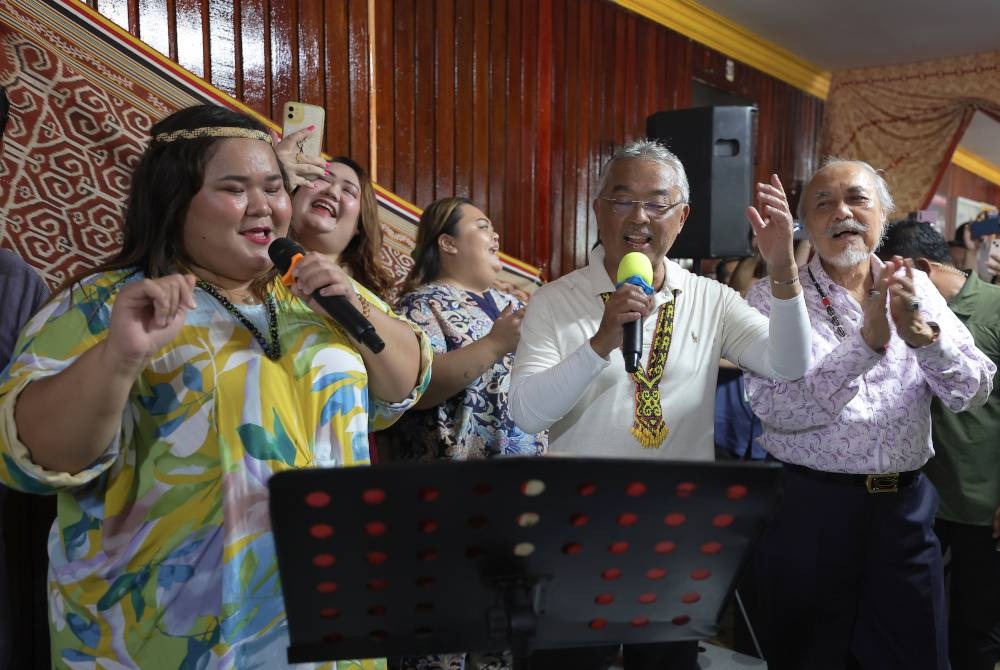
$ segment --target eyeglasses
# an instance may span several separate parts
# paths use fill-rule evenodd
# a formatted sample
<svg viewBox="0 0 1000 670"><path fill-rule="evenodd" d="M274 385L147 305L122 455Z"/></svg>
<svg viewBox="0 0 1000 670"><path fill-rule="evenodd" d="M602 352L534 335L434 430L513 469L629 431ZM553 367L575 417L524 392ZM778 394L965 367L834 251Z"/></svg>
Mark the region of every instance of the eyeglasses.
<svg viewBox="0 0 1000 670"><path fill-rule="evenodd" d="M658 220L666 217L673 208L680 204L684 204L683 200L672 203L665 203L649 201L633 200L624 200L611 197L601 196L601 199L609 202L612 210L617 216L625 216L632 212L636 206L641 207L650 220Z"/></svg>

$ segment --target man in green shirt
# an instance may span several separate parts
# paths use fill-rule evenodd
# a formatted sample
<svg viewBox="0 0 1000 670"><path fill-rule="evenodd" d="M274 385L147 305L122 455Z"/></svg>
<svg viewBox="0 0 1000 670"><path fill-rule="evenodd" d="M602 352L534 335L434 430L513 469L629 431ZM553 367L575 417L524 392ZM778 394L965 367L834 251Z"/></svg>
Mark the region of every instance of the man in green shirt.
<svg viewBox="0 0 1000 670"><path fill-rule="evenodd" d="M943 551L950 550L949 654L953 670L991 670L1000 657L1000 528L1000 370L994 378L993 392L984 406L954 415L935 398L932 404L932 437L935 455L925 466L925 472L939 490L940 500L935 526ZM947 301L949 307L969 329L978 348L1000 366L1000 287L983 282L974 272L957 270L952 264L946 240L928 223L904 220L890 227L877 253L884 260L897 256L912 259L915 267L925 272Z"/></svg>

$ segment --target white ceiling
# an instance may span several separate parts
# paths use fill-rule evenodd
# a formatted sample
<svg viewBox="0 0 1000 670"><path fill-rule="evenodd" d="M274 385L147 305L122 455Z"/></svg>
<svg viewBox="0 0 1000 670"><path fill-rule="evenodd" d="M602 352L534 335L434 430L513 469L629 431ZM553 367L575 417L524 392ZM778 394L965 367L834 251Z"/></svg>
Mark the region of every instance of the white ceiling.
<svg viewBox="0 0 1000 670"><path fill-rule="evenodd" d="M818 0L698 0L699 4L725 17L760 37L784 48L822 70L832 71L840 69L916 62L1000 50L1000 0ZM961 147L1000 167L1000 124L983 114L977 114L962 140Z"/></svg>

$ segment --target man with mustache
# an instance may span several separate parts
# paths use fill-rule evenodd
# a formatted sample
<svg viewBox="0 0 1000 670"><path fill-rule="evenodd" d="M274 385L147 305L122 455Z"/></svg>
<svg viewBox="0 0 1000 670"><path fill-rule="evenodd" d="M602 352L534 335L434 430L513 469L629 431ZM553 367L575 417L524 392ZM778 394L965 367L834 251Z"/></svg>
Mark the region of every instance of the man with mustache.
<svg viewBox="0 0 1000 670"><path fill-rule="evenodd" d="M763 446L786 466L784 496L757 552L757 573L767 660L770 670L818 670L852 668L947 669L948 663L941 550L932 528L939 496L920 469L933 454L930 439L930 401L935 396L953 413L982 405L990 394L996 366L976 348L971 336L924 274L897 256L884 263L873 255L894 205L885 180L867 162L830 159L805 185L798 209L817 254L799 273L812 325L812 367L802 379L788 382L747 375L751 405L764 424ZM764 313L770 312L767 286L756 285L747 298Z"/></svg>

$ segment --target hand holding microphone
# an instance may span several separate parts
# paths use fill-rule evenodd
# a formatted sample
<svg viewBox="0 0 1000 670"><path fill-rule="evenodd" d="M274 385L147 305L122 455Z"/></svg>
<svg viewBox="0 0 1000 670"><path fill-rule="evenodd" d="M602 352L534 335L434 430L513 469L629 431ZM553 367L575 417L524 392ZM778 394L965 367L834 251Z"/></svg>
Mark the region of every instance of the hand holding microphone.
<svg viewBox="0 0 1000 670"><path fill-rule="evenodd" d="M271 260L284 276L283 281L290 285L298 283L306 287L306 295L311 298L354 339L363 344L376 354L382 351L385 345L370 322L350 301L347 295L354 295L354 289L344 272L318 255L306 257L302 248L287 238L276 238L267 249ZM298 268L297 276L293 278L291 272ZM344 275L342 281L338 280L337 272Z"/></svg>
<svg viewBox="0 0 1000 670"><path fill-rule="evenodd" d="M605 358L616 348L621 347L625 361L626 371L631 373L637 369L642 352L642 331L641 320L650 313L653 275L652 265L647 256L639 252L629 252L620 261L617 273L617 289L607 302L602 320L598 331L591 339L591 345L598 354Z"/></svg>

